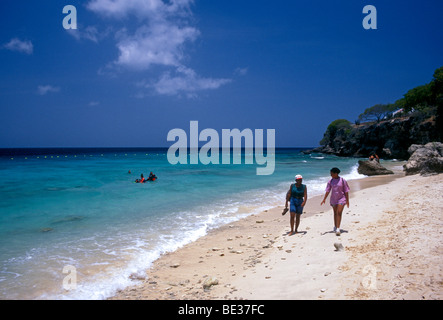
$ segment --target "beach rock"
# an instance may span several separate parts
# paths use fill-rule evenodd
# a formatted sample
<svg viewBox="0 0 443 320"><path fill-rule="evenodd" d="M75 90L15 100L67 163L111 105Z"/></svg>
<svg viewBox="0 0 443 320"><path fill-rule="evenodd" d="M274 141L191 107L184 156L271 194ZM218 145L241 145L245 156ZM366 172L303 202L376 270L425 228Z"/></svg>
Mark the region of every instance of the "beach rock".
<svg viewBox="0 0 443 320"><path fill-rule="evenodd" d="M217 285L219 284L219 280L215 277L209 277L204 281L203 285L203 289L205 290L209 290L213 285Z"/></svg>
<svg viewBox="0 0 443 320"><path fill-rule="evenodd" d="M417 174L426 175L438 174L443 172L443 143L437 142L431 142L424 145L420 145L414 144L409 147L408 151L411 155L407 163L403 167L407 175Z"/></svg>
<svg viewBox="0 0 443 320"><path fill-rule="evenodd" d="M146 276L142 274L133 273L128 277L132 280L145 280L146 278Z"/></svg>
<svg viewBox="0 0 443 320"><path fill-rule="evenodd" d="M393 174L393 171L387 169L381 165L378 161L374 160L359 160L358 163L359 164L358 171L359 174L363 174L368 176L379 175Z"/></svg>

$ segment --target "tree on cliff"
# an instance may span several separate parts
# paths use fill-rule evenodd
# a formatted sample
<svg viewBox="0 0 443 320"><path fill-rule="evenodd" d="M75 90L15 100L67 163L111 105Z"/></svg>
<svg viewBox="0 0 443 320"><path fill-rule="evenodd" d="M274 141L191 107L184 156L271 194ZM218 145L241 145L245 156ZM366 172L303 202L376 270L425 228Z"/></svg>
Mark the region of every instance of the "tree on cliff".
<svg viewBox="0 0 443 320"><path fill-rule="evenodd" d="M351 130L351 122L345 119L338 119L336 120L335 120L328 126L323 138L320 142L320 145L327 145L333 141L339 131L341 131L341 133L349 133Z"/></svg>
<svg viewBox="0 0 443 320"><path fill-rule="evenodd" d="M434 71L432 82L413 88L406 93L403 98L398 100L396 104L402 107L407 112L415 110L436 115L436 127L441 140L443 136L442 130L443 126L443 66Z"/></svg>
<svg viewBox="0 0 443 320"><path fill-rule="evenodd" d="M422 111L429 107L436 107L442 104L443 96L443 67L439 67L441 68L436 69L433 75L433 78L431 82L427 84L419 86L409 90L406 94L404 94L403 98L398 100L396 104L404 108L406 112L408 112L414 109L420 111Z"/></svg>
<svg viewBox="0 0 443 320"><path fill-rule="evenodd" d="M376 120L378 124L378 122L390 114L398 108L397 105L393 104L378 104L366 109L363 113L359 115L358 119L360 120L367 121L371 121Z"/></svg>
<svg viewBox="0 0 443 320"><path fill-rule="evenodd" d="M432 87L431 83L427 83L429 84L421 85L409 90L404 96L404 97L396 102L399 105L403 107L406 112L414 110L422 111L426 108L432 105Z"/></svg>

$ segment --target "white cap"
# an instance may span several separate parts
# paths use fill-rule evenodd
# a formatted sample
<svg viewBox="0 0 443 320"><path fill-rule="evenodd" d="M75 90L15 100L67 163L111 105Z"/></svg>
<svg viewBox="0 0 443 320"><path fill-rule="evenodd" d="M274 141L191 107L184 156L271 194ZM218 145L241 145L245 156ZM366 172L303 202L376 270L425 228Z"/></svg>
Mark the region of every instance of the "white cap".
<svg viewBox="0 0 443 320"><path fill-rule="evenodd" d="M302 179L304 178L300 175L296 175L295 178L295 180Z"/></svg>

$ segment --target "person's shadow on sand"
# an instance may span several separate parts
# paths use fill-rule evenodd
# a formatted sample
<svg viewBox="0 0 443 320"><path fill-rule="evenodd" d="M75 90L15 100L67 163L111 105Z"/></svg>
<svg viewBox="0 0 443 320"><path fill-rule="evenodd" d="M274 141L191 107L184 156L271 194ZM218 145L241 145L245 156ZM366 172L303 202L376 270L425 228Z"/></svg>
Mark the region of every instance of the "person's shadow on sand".
<svg viewBox="0 0 443 320"><path fill-rule="evenodd" d="M291 236L299 234L303 235L307 234L307 231L303 231L293 232L293 233L290 231L289 231L284 234L282 235L285 236Z"/></svg>
<svg viewBox="0 0 443 320"><path fill-rule="evenodd" d="M335 231L331 230L332 231L328 231L321 233L322 236L326 234L333 233L331 234L335 234ZM348 233L348 230L340 229L340 233L342 234L343 233Z"/></svg>

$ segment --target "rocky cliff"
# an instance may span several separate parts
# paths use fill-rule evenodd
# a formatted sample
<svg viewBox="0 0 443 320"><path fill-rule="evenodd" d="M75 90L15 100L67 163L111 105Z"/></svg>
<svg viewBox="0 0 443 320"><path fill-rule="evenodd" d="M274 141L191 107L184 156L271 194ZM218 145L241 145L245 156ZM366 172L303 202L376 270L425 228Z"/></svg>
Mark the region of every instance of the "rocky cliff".
<svg viewBox="0 0 443 320"><path fill-rule="evenodd" d="M378 122L355 125L341 126L332 132L326 132L325 137L322 141L323 145L311 151L341 156L362 157L367 157L374 152L378 154L381 158L390 159L398 159L407 160L409 157L408 148L413 144L418 144L423 145L429 142L440 140L440 133L435 120L435 116L426 117L423 113L404 117L391 119Z"/></svg>

